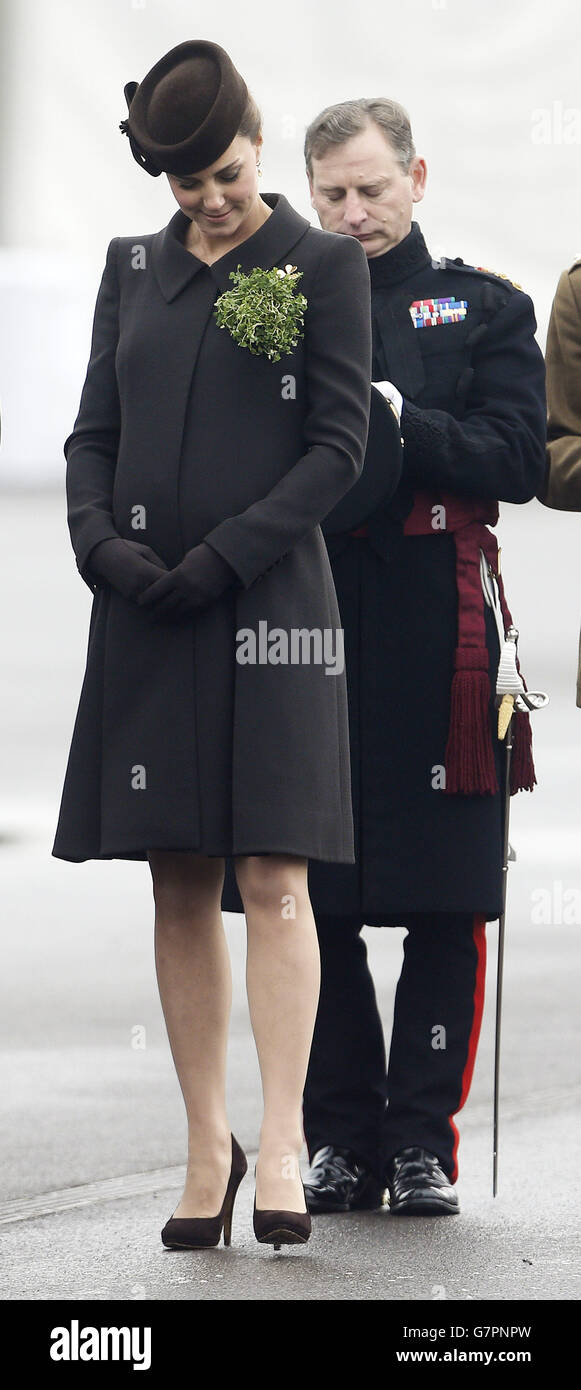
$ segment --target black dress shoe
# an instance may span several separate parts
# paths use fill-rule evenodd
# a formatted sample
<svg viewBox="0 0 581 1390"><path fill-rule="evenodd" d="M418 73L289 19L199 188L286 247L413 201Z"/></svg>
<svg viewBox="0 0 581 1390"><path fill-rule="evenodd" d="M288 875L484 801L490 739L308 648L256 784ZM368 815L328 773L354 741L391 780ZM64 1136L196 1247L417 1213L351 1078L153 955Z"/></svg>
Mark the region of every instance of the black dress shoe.
<svg viewBox="0 0 581 1390"><path fill-rule="evenodd" d="M398 1215L433 1215L456 1214L460 1211L457 1193L442 1168L437 1157L421 1147L409 1147L396 1154L387 1164L386 1175L390 1198L390 1213Z"/></svg>
<svg viewBox="0 0 581 1390"><path fill-rule="evenodd" d="M308 1209L311 1213L340 1212L379 1208L383 1203L384 1189L372 1172L359 1161L352 1150L329 1145L317 1150L304 1182L305 1194Z"/></svg>

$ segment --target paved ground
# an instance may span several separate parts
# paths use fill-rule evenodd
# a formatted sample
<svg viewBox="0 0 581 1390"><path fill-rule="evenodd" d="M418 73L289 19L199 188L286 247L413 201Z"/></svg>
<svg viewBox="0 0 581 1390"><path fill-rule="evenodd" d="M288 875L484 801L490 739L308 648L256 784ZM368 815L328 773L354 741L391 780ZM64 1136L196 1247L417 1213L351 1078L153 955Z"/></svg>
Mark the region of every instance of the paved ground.
<svg viewBox="0 0 581 1390"><path fill-rule="evenodd" d="M3 1154L0 1199L1 1294L6 1300L86 1299L157 1300L571 1300L579 1297L576 1176L580 1159L578 978L581 914L579 797L581 712L574 707L574 673L579 607L579 517L549 513L535 504L523 511L506 507L502 526L507 590L521 637L521 659L529 685L550 690L552 706L537 716L536 757L540 785L533 796L514 799L512 838L518 857L510 873L510 919L506 965L500 1196L491 1198L491 1112L495 925L489 928L489 989L473 1089L461 1121L460 1218L404 1222L383 1213L317 1218L309 1247L275 1256L255 1243L251 1232L252 1179L244 1182L235 1216L233 1248L200 1253L166 1252L158 1235L179 1194L185 1136L181 1097L169 1055L153 972L151 893L148 866L120 862L69 865L50 856L64 769L84 664L90 595L76 574L59 495L2 498L2 548L12 596L2 593L2 790L0 804L0 863L3 873L5 963L1 988ZM227 924L234 962L235 989L230 1058L231 1122L253 1165L259 1123L260 1091L243 990L244 919L231 917ZM387 1030L403 933L366 929ZM542 564L531 561L543 541Z"/></svg>

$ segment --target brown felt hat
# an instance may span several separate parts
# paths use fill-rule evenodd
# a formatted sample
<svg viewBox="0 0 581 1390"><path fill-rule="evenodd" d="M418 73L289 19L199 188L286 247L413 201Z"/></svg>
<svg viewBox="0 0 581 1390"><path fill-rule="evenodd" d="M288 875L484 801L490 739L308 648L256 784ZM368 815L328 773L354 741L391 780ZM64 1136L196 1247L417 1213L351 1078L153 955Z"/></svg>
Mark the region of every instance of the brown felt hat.
<svg viewBox="0 0 581 1390"><path fill-rule="evenodd" d="M224 49L213 41L184 41L172 49L154 65L140 83L130 82L125 85L124 92L129 110L128 117L120 122L120 129L128 136L134 158L153 177L163 172L186 175L208 167L222 155L237 134L248 97L247 86Z"/></svg>

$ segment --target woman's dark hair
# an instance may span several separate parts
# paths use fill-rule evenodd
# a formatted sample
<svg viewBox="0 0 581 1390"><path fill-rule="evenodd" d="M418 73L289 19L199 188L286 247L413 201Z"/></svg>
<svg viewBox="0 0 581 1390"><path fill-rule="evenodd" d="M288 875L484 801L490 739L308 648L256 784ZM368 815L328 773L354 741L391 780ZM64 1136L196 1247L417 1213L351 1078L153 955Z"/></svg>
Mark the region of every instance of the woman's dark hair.
<svg viewBox="0 0 581 1390"><path fill-rule="evenodd" d="M257 104L249 91L245 108L243 112L238 132L242 136L246 137L254 144L262 130L262 118L261 113Z"/></svg>

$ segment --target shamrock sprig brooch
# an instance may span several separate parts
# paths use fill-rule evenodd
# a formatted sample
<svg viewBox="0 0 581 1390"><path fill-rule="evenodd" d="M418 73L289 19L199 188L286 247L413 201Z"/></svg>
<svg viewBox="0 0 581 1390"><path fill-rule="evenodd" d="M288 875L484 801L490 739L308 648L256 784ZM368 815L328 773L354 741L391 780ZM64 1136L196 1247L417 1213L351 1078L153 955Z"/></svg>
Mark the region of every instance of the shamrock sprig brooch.
<svg viewBox="0 0 581 1390"><path fill-rule="evenodd" d="M236 343L256 355L264 354L272 361L278 361L283 354L288 354L304 335L302 331L307 300L303 294L295 292L297 283L304 273L290 264L281 269L276 267L268 270L256 266L247 274L243 272L239 263L235 271L231 271L229 277L234 283L233 288L221 294L215 304L216 320L219 327L228 329Z"/></svg>

